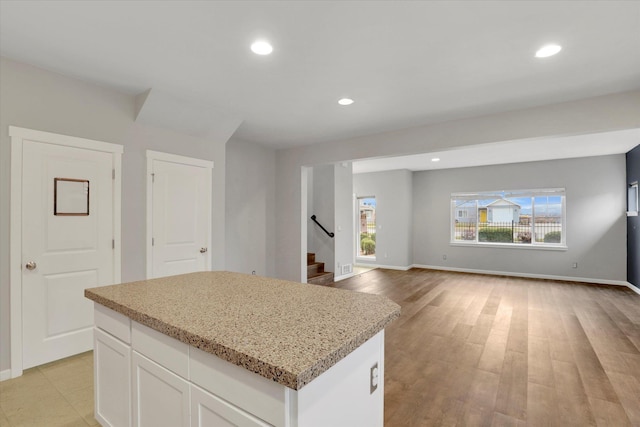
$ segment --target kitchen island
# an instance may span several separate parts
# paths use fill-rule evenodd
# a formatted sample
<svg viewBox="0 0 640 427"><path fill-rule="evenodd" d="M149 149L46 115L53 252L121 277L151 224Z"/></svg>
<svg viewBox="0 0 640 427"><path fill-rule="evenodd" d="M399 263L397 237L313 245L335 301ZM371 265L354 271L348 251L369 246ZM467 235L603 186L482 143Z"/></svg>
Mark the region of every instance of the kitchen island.
<svg viewBox="0 0 640 427"><path fill-rule="evenodd" d="M84 290L85 296L95 302L94 374L95 384L95 417L104 426L232 426L379 426L383 426L384 328L400 315L400 307L385 297L230 272L201 272Z"/></svg>

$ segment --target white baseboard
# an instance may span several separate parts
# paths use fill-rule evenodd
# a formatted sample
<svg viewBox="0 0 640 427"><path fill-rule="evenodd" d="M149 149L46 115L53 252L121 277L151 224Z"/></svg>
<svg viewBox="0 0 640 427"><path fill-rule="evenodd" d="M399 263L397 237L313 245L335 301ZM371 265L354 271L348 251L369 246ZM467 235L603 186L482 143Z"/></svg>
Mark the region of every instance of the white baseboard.
<svg viewBox="0 0 640 427"><path fill-rule="evenodd" d="M369 264L361 263L360 265L368 267L395 270L406 271L412 268L418 268L469 273L495 275L511 277L520 277L536 279L541 279L563 281L580 282L620 286L625 286L640 296L640 289L625 281L576 277L523 273L461 268L453 267L425 265L419 264L413 264L409 266L395 266L375 264ZM351 274L342 276L334 279L335 282L352 277L357 274L353 273Z"/></svg>
<svg viewBox="0 0 640 427"><path fill-rule="evenodd" d="M11 370L9 369L5 369L7 370L0 371L0 381L4 381L10 379L11 379Z"/></svg>
<svg viewBox="0 0 640 427"><path fill-rule="evenodd" d="M395 270L406 271L414 267L413 265L405 266L394 266L388 265L372 264L368 264L362 263L358 265L360 265L365 267L376 268Z"/></svg>
<svg viewBox="0 0 640 427"><path fill-rule="evenodd" d="M639 295L640 295L640 289L631 284L632 283L626 282L626 286L634 292Z"/></svg>
<svg viewBox="0 0 640 427"><path fill-rule="evenodd" d="M336 282L350 278L355 276L357 274L352 272L352 273L347 274L336 277L334 275L334 282Z"/></svg>
<svg viewBox="0 0 640 427"><path fill-rule="evenodd" d="M640 293L640 291L629 283L625 281L610 280L606 279L583 278L579 277L563 276L537 274L499 271L473 269L450 267L415 264L411 267L417 268L470 273L517 277L563 281L582 282L597 284L601 284L621 286L625 286L629 287L637 293Z"/></svg>

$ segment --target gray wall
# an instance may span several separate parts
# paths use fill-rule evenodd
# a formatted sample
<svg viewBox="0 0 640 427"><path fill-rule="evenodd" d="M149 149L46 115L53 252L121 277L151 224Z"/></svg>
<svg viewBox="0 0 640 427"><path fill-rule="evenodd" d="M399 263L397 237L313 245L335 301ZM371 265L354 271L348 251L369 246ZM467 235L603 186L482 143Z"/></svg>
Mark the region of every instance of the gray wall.
<svg viewBox="0 0 640 427"><path fill-rule="evenodd" d="M134 122L135 113L134 96L2 58L0 62L0 214L0 371L10 369L9 253L10 140L7 127L10 125L115 143L124 145L122 203L122 280L127 281L140 279L145 277L145 182L145 150L150 149L214 161L213 192L212 256L214 269L222 269L225 265L225 141L211 141L140 125Z"/></svg>
<svg viewBox="0 0 640 427"><path fill-rule="evenodd" d="M584 134L640 127L640 90L585 99L581 100L453 121L346 140L278 150L276 174L276 249L278 256L276 263L276 273L278 277L293 280L301 280L301 267L307 261L301 243L307 239L301 235L301 220L302 206L301 167L319 164L334 163L359 159L445 150L480 144L531 138L553 137Z"/></svg>
<svg viewBox="0 0 640 427"><path fill-rule="evenodd" d="M353 197L353 183L352 164L349 162L334 165L334 175L335 189L334 193L335 223L335 232L334 245L335 257L334 276L338 279L342 276L341 271L342 266L348 264L354 264L355 256L355 232L354 227L355 223Z"/></svg>
<svg viewBox="0 0 640 427"><path fill-rule="evenodd" d="M413 241L412 230L413 195L412 188L412 172L407 170L357 174L353 176L354 193L357 197L376 196L376 260L371 264L386 266L405 268L412 265L412 245ZM367 263L369 262L358 260L358 263Z"/></svg>
<svg viewBox="0 0 640 427"><path fill-rule="evenodd" d="M306 203L307 213L305 216L307 220L303 222L307 229L307 238L306 251L312 253L316 253L314 233L315 233L315 228L312 223L308 221L309 217L313 214L314 203L313 190L314 186L313 177L313 167L308 167L310 168L305 168L307 181L306 191L307 205Z"/></svg>
<svg viewBox="0 0 640 427"><path fill-rule="evenodd" d="M334 272L334 277L339 278L341 274L341 267L345 264L353 264L354 258L352 183L352 163L320 165L313 167L305 168L307 177L307 208L306 221L301 224L306 227L307 245L307 252L316 253L316 261L325 263L325 271ZM315 214L319 222L329 231L334 233L334 238L329 237L322 229L311 220L310 216Z"/></svg>
<svg viewBox="0 0 640 427"><path fill-rule="evenodd" d="M230 190L226 192L226 270L247 273L254 271L259 275L273 277L275 273L275 207L274 203L275 193L275 150L259 145L231 139L227 144L226 157L226 184Z"/></svg>
<svg viewBox="0 0 640 427"><path fill-rule="evenodd" d="M608 156L456 169L419 172L414 173L413 263L420 265L481 270L619 281L626 281L626 227L624 213L626 204L625 183L625 159L623 154ZM450 246L450 196L452 192L548 188L562 187L566 189L567 236L568 251L455 246ZM578 269L571 268L574 262L578 263Z"/></svg>
<svg viewBox="0 0 640 427"><path fill-rule="evenodd" d="M325 262L325 271L335 271L331 269L335 264L335 251L334 240L330 237L317 225L309 218L315 214L317 221L321 223L328 231L335 233L335 178L334 165L321 165L313 168L312 203L308 205L310 210L308 211L306 220L310 239L307 243L316 255L316 262Z"/></svg>

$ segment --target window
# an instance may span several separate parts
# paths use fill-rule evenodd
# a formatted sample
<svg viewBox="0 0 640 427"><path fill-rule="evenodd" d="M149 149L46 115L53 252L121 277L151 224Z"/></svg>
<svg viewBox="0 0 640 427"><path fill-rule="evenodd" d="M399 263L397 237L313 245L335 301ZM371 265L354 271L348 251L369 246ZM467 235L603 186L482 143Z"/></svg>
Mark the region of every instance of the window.
<svg viewBox="0 0 640 427"><path fill-rule="evenodd" d="M637 181L630 184L628 189L627 210L627 216L637 216L639 211L638 190L638 183Z"/></svg>
<svg viewBox="0 0 640 427"><path fill-rule="evenodd" d="M550 189L498 191L473 193L452 193L451 198L451 243L482 245L510 245L536 247L562 247L566 245L565 202L565 189Z"/></svg>
<svg viewBox="0 0 640 427"><path fill-rule="evenodd" d="M370 258L375 259L376 239L376 197L358 197L358 216L357 239L358 242L356 256L360 258Z"/></svg>

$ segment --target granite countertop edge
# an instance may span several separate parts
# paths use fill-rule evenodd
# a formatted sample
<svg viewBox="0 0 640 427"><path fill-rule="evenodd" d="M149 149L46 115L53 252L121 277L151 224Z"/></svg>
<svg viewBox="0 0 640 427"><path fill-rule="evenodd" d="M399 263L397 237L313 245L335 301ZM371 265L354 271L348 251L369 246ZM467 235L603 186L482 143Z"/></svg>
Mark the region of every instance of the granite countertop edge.
<svg viewBox="0 0 640 427"><path fill-rule="evenodd" d="M319 376L375 335L400 316L400 307L392 311L345 343L327 355L297 374L236 350L212 341L147 315L94 293L89 289L85 289L85 297L95 302L126 316L132 320L182 342L218 357L226 361L294 390L299 390Z"/></svg>

